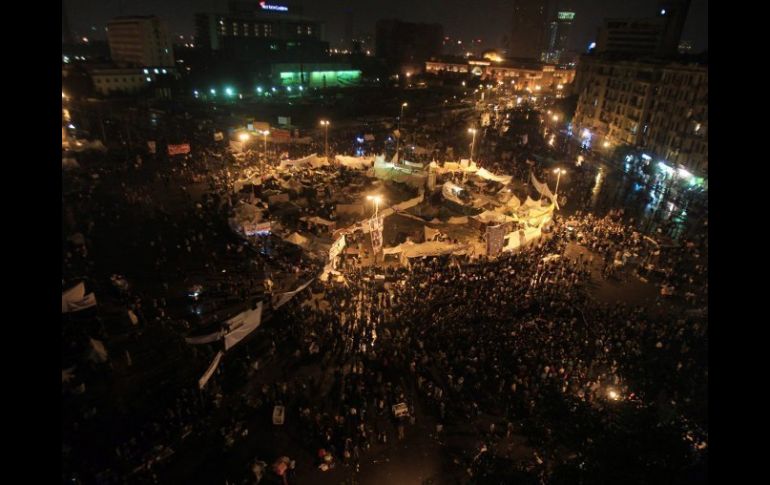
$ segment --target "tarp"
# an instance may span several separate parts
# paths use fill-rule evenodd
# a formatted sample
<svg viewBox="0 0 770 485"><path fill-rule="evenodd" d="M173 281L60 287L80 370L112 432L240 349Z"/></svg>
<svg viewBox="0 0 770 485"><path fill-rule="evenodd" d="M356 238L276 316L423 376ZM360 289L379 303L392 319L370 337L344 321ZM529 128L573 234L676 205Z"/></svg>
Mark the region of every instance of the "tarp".
<svg viewBox="0 0 770 485"><path fill-rule="evenodd" d="M214 342L220 339L224 336L224 331L219 331L205 335L194 337L186 337L185 340L187 344L193 345L197 345L209 343Z"/></svg>
<svg viewBox="0 0 770 485"><path fill-rule="evenodd" d="M442 194L444 198L459 205L465 206L470 204L463 201L459 198L459 194L465 189L451 182L447 181L442 187Z"/></svg>
<svg viewBox="0 0 770 485"><path fill-rule="evenodd" d="M344 233L333 243L329 251L329 262L336 270L336 259L339 255L344 249L346 245L346 239Z"/></svg>
<svg viewBox="0 0 770 485"><path fill-rule="evenodd" d="M535 176L533 172L530 172L531 180L533 185L539 194L548 198L552 203L556 204L557 209L559 205L556 203L554 194L550 190L547 184L539 182Z"/></svg>
<svg viewBox="0 0 770 485"><path fill-rule="evenodd" d="M272 301L273 309L278 309L293 298L297 294L306 288L312 283L313 279L311 279L305 283L295 290L288 292L278 294L274 295Z"/></svg>
<svg viewBox="0 0 770 485"><path fill-rule="evenodd" d="M292 160L282 160L280 163L280 169L291 168L302 168L306 167L315 168L321 167L329 164L324 158L318 157L315 153L306 157L300 159Z"/></svg>
<svg viewBox="0 0 770 485"><path fill-rule="evenodd" d="M440 233L439 229L434 229L427 226L424 226L424 235L425 241L434 241Z"/></svg>
<svg viewBox="0 0 770 485"><path fill-rule="evenodd" d="M359 170L369 168L373 166L374 162L374 157L355 157L340 155L336 155L336 161L340 164L348 168Z"/></svg>
<svg viewBox="0 0 770 485"><path fill-rule="evenodd" d="M72 158L63 158L62 161L62 169L75 169L80 167L80 166L76 159Z"/></svg>
<svg viewBox="0 0 770 485"><path fill-rule="evenodd" d="M245 311L226 321L226 323L230 331L224 335L224 342L225 350L228 350L260 326L263 306L263 302L259 301L256 309Z"/></svg>
<svg viewBox="0 0 770 485"><path fill-rule="evenodd" d="M538 226L537 228L529 228L523 229L509 233L506 236L508 243L503 249L503 251L513 251L538 239L542 234L541 230Z"/></svg>
<svg viewBox="0 0 770 485"><path fill-rule="evenodd" d="M483 168L476 172L476 175L487 180L489 180L501 183L505 185L509 184L512 180L512 176L504 175L496 175Z"/></svg>
<svg viewBox="0 0 770 485"><path fill-rule="evenodd" d="M69 302L75 302L80 301L84 298L85 294L85 287L83 282L78 283L78 284L62 293L62 313L66 313L69 309Z"/></svg>
<svg viewBox="0 0 770 485"><path fill-rule="evenodd" d="M296 232L283 239L286 241L301 247L307 247L310 241L309 239L303 236Z"/></svg>
<svg viewBox="0 0 770 485"><path fill-rule="evenodd" d="M384 180L390 180L395 182L404 183L419 188L424 186L427 175L425 171L401 165L397 165L393 162L389 163L384 161L384 155L378 155L374 161L374 176L379 179ZM396 157L394 154L394 162Z"/></svg>
<svg viewBox="0 0 770 485"><path fill-rule="evenodd" d="M485 224L489 223L493 223L502 224L506 222L511 222L515 220L514 218L505 215L498 212L488 210L481 213L472 218Z"/></svg>
<svg viewBox="0 0 770 485"><path fill-rule="evenodd" d="M308 222L319 225L330 227L334 227L336 223L334 221L330 221L317 216L304 216L299 219L302 221Z"/></svg>
<svg viewBox="0 0 770 485"><path fill-rule="evenodd" d="M203 375L199 380L199 389L203 389L209 380L216 370L220 362L223 355L224 355L222 351L218 351L210 365Z"/></svg>
<svg viewBox="0 0 770 485"><path fill-rule="evenodd" d="M469 222L469 218L466 216L461 216L459 217L450 217L448 221L446 221L450 224L460 225L461 224L466 224Z"/></svg>
<svg viewBox="0 0 770 485"><path fill-rule="evenodd" d="M108 361L108 353L104 345L100 340L89 338L91 349L90 358L96 362L100 362L102 363Z"/></svg>
<svg viewBox="0 0 770 485"><path fill-rule="evenodd" d="M462 254L466 253L468 249L467 245L445 242L431 241L418 244L408 241L397 246L383 249L383 254L400 254L404 257L409 258L428 256L434 256L450 254Z"/></svg>

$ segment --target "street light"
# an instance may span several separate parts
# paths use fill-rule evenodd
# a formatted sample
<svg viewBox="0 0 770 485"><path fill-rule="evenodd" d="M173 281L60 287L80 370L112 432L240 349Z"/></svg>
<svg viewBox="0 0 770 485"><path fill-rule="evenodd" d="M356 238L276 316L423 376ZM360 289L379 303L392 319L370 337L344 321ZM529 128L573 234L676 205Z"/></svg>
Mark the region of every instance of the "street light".
<svg viewBox="0 0 770 485"><path fill-rule="evenodd" d="M400 109L400 115L398 119L398 126L397 131L398 131L396 151L396 158L400 163L400 158L399 154L400 150L400 140L402 136L401 131L401 120L403 117L404 108L408 106L408 102L402 102Z"/></svg>
<svg viewBox="0 0 770 485"><path fill-rule="evenodd" d="M264 156L263 160L264 160L263 164L262 171L264 171L264 163L266 163L267 159L267 137L270 133L270 131L268 130L263 130L259 132L259 133L263 135L264 143Z"/></svg>
<svg viewBox="0 0 770 485"><path fill-rule="evenodd" d="M374 213L375 219L378 215L378 211L379 205L382 200L382 196L378 195L369 195L365 198L370 201L373 201L375 206L375 215Z"/></svg>
<svg viewBox="0 0 770 485"><path fill-rule="evenodd" d="M552 119L554 122L558 122L559 120L559 116L558 114L554 114L552 118Z"/></svg>
<svg viewBox="0 0 770 485"><path fill-rule="evenodd" d="M560 178L561 174L566 173L566 169L557 168L555 169L554 169L553 173L557 174L557 180L554 197L558 197L558 190Z"/></svg>
<svg viewBox="0 0 770 485"><path fill-rule="evenodd" d="M247 133L240 133L238 137L240 141L245 143L246 142L250 139L250 135Z"/></svg>
<svg viewBox="0 0 770 485"><path fill-rule="evenodd" d="M477 129L473 128L469 128L468 131L469 134L472 134L472 141L470 153L470 162L473 163L473 157L475 142L475 138L477 131Z"/></svg>
<svg viewBox="0 0 770 485"><path fill-rule="evenodd" d="M328 129L330 122L327 120L320 120L320 125L324 127L325 131L325 155L327 163L328 163L329 158L328 147Z"/></svg>

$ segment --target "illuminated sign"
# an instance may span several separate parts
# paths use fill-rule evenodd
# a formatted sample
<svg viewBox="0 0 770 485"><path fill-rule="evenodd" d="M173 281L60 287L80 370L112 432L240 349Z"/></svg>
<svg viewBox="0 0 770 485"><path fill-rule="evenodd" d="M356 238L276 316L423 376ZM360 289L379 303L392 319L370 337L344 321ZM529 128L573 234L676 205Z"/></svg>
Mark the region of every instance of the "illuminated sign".
<svg viewBox="0 0 770 485"><path fill-rule="evenodd" d="M268 4L264 1L259 3L261 9L266 10L276 11L287 12L289 10L287 6L277 5Z"/></svg>
<svg viewBox="0 0 770 485"><path fill-rule="evenodd" d="M558 12L558 19L561 20L573 20L575 16L575 12L568 12L564 11L566 12Z"/></svg>

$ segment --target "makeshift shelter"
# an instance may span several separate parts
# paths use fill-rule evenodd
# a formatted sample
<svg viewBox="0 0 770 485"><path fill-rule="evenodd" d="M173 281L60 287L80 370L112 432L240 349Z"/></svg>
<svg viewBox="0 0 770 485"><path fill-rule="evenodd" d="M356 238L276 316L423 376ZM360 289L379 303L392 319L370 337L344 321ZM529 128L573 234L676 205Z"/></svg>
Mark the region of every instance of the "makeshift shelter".
<svg viewBox="0 0 770 485"><path fill-rule="evenodd" d="M462 206L471 205L462 200L459 196L463 191L463 188L449 181L444 183L442 187L442 194L445 199Z"/></svg>
<svg viewBox="0 0 770 485"><path fill-rule="evenodd" d="M294 160L282 160L280 163L280 169L295 168L319 168L323 166L329 165L328 161L325 158L319 157L315 154L313 154L306 157L300 159Z"/></svg>
<svg viewBox="0 0 770 485"><path fill-rule="evenodd" d="M355 157L340 155L336 155L335 160L341 165L351 169L357 170L361 170L369 168L373 166L374 162L374 157Z"/></svg>
<svg viewBox="0 0 770 485"><path fill-rule="evenodd" d="M283 239L286 241L301 247L303 248L307 248L311 241L306 237L303 236L296 232L295 232Z"/></svg>
<svg viewBox="0 0 770 485"><path fill-rule="evenodd" d="M398 165L392 162L386 162L383 155L375 157L373 171L376 178L383 180L388 180L401 183L404 183L413 187L420 188L424 186L427 178L427 174L424 170L402 165Z"/></svg>
<svg viewBox="0 0 770 485"><path fill-rule="evenodd" d="M483 168L479 170L474 174L486 180L490 180L496 182L506 185L510 183L512 179L512 176L504 175L496 175Z"/></svg>
<svg viewBox="0 0 770 485"><path fill-rule="evenodd" d="M448 255L449 254L459 255L466 254L469 250L469 246L462 244L455 244L447 242L430 241L422 243L416 243L409 241L394 247L383 248L383 255L391 255L395 254L399 255L402 263L409 259L419 257Z"/></svg>

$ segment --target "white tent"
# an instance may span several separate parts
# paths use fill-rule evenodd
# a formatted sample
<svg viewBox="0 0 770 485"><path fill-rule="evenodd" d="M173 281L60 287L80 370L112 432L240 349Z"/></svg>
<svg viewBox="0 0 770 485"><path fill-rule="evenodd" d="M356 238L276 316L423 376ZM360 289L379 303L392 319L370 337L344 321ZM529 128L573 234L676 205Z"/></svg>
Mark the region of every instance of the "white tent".
<svg viewBox="0 0 770 485"><path fill-rule="evenodd" d="M310 240L296 232L295 232L290 235L284 239L286 241L296 245L304 248L308 246L310 242Z"/></svg>
<svg viewBox="0 0 770 485"><path fill-rule="evenodd" d="M397 246L383 249L383 254L399 254L404 258L411 258L427 256L434 256L450 254L465 254L468 250L468 245L456 244L445 242L431 241L418 244L408 241Z"/></svg>
<svg viewBox="0 0 770 485"><path fill-rule="evenodd" d="M343 166L356 170L360 170L372 167L374 163L374 157L355 157L340 155L336 155L336 161Z"/></svg>
<svg viewBox="0 0 770 485"><path fill-rule="evenodd" d="M382 180L390 180L395 182L404 183L417 188L423 187L428 174L423 170L393 163L386 162L383 155L375 157L373 170L375 177Z"/></svg>
<svg viewBox="0 0 770 485"><path fill-rule="evenodd" d="M496 175L483 168L476 172L476 175L486 180L489 180L501 183L505 185L509 184L512 180L512 176L504 175Z"/></svg>
<svg viewBox="0 0 770 485"><path fill-rule="evenodd" d="M318 157L315 153L306 157L300 159L294 160L285 160L281 161L280 166L281 169L290 168L301 168L305 167L316 168L324 166L330 164L324 159L326 158Z"/></svg>
<svg viewBox="0 0 770 485"><path fill-rule="evenodd" d="M462 205L468 205L459 198L459 194L465 189L449 181L444 183L442 187L442 195L448 200L457 204Z"/></svg>
<svg viewBox="0 0 770 485"><path fill-rule="evenodd" d="M511 217L502 214L498 212L488 210L481 213L472 218L483 223L494 223L498 224L515 221L515 219Z"/></svg>

